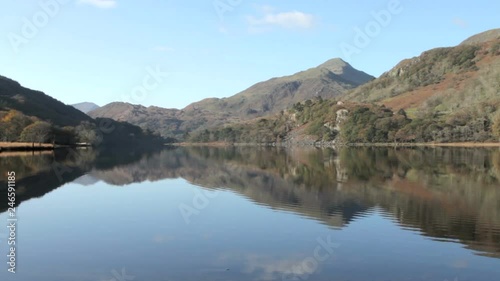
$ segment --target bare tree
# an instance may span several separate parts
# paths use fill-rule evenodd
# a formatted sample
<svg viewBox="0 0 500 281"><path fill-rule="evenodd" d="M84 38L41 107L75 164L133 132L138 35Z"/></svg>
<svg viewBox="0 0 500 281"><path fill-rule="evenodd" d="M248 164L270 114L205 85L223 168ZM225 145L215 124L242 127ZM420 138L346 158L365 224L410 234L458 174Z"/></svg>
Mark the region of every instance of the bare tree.
<svg viewBox="0 0 500 281"><path fill-rule="evenodd" d="M76 127L77 137L78 141L82 143L94 144L97 141L98 137L97 130L95 124L93 124L89 122L83 121L80 125Z"/></svg>
<svg viewBox="0 0 500 281"><path fill-rule="evenodd" d="M26 127L22 132L20 137L21 141L30 142L34 145L34 143L39 143L39 144L43 143L47 141L50 135L52 127L49 123L42 121L38 121Z"/></svg>

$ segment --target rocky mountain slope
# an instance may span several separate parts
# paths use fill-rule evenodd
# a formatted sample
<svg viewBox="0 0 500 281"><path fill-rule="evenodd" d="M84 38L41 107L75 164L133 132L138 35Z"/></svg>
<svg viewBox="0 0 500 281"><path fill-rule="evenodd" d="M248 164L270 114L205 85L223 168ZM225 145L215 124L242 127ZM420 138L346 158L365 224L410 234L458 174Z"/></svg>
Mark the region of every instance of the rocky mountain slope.
<svg viewBox="0 0 500 281"><path fill-rule="evenodd" d="M245 119L276 113L292 106L293 104L318 97L325 99L337 97L343 94L348 90L371 81L374 77L357 70L341 59L332 59L314 68L294 74L294 75L271 79L267 81L256 84L246 90L228 98L218 99L208 99L198 102L192 104L184 109L187 111L207 110L215 112L229 112L236 116Z"/></svg>
<svg viewBox="0 0 500 281"><path fill-rule="evenodd" d="M350 90L375 78L355 69L347 63L340 59L333 59L321 65L289 76L271 79L257 84L231 97L219 99L211 98L196 102L181 110L152 107L147 108L142 106L123 103L112 103L89 113L93 118L102 117L110 118L120 121L126 121L139 126L159 133L165 137L174 137L178 139L184 139L189 134L197 130L215 127L220 125L248 120L263 116L275 114L290 107L294 104L308 99L319 98L326 99L340 96Z"/></svg>
<svg viewBox="0 0 500 281"><path fill-rule="evenodd" d="M361 86L334 100L314 100L295 104L287 110L273 116L235 124L225 125L198 133L190 139L197 142L223 141L228 142L252 142L267 143L282 142L303 143L328 142L365 143L408 142L475 142L496 141L500 136L500 30L492 30L471 37L458 46L449 48L439 48L427 51L418 57L404 60L380 77Z"/></svg>
<svg viewBox="0 0 500 281"><path fill-rule="evenodd" d="M395 110L404 109L414 118L418 114L433 113L450 117L470 113L493 113L500 104L500 29L496 29L473 36L458 46L449 48L439 48L428 51L417 57L403 61L377 79L358 88L341 99L346 100L364 102L377 102Z"/></svg>

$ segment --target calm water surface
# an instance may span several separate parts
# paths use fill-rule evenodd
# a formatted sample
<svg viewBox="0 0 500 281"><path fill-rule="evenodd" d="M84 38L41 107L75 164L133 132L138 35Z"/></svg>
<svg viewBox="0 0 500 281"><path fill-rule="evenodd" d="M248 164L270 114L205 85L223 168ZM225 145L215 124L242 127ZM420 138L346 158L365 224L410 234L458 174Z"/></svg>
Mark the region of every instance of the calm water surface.
<svg viewBox="0 0 500 281"><path fill-rule="evenodd" d="M7 273L7 227L0 228L0 247L1 257L0 280L45 281L119 281L284 280L373 281L412 280L461 281L500 280L500 151L496 149L388 149L384 148L320 149L235 148L179 148L153 152L97 151L59 152L54 154L0 155L0 223L7 225L7 171L17 172L18 227L17 232L17 271L15 275Z"/></svg>

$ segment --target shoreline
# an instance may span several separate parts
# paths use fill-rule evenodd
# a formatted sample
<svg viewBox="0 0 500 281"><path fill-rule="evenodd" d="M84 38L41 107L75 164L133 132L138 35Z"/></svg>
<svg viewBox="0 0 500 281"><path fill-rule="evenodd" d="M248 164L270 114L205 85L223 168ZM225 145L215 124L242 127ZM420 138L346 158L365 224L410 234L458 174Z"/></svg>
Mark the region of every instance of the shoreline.
<svg viewBox="0 0 500 281"><path fill-rule="evenodd" d="M475 143L471 142L451 143L362 143L340 144L324 143L320 142L314 143L229 143L221 142L199 143L190 143L185 142L181 143L173 143L165 144L165 146L184 147L317 147L321 148L334 147L404 147L441 147L478 148L491 148L500 147L500 142ZM26 152L51 151L59 148L80 147L88 147L85 145L56 145L45 143L32 145L32 143L14 143L0 142L0 153L15 152Z"/></svg>
<svg viewBox="0 0 500 281"><path fill-rule="evenodd" d="M79 145L78 144L72 145L61 145L49 143L40 143L42 144L35 143L33 146L33 143L19 142L0 142L0 153L13 152L26 152L47 151L51 151L59 148L78 147L86 147L86 145Z"/></svg>
<svg viewBox="0 0 500 281"><path fill-rule="evenodd" d="M0 142L0 153L5 152L10 152L31 151L43 151L52 150L56 147L52 144L49 144L45 143L39 144L37 143L33 145L33 143L19 142Z"/></svg>
<svg viewBox="0 0 500 281"><path fill-rule="evenodd" d="M449 147L472 148L476 147L479 148L489 148L500 147L500 142L475 143L471 142L469 143L465 142L457 143L363 143L341 144L334 144L336 145L317 143L277 143L223 143L219 142L203 143L188 143L184 142L182 143L175 143L169 145L180 147L224 147L239 146L272 147L312 147L371 147Z"/></svg>

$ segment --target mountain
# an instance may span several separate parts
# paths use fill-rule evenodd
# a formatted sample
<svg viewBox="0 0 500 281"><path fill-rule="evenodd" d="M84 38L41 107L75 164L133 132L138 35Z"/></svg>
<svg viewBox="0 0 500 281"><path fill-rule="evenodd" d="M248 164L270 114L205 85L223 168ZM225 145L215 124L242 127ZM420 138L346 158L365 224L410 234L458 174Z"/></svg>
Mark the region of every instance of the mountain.
<svg viewBox="0 0 500 281"><path fill-rule="evenodd" d="M70 105L86 114L89 112L97 109L101 107L97 105L97 104L89 102L81 102L83 103L74 104Z"/></svg>
<svg viewBox="0 0 500 281"><path fill-rule="evenodd" d="M453 115L464 111L478 110L482 112L484 108L489 113L494 112L500 101L500 29L495 29L471 37L458 46L447 48L439 48L427 51L415 58L404 60L395 67L378 78L356 89L344 97L343 100L366 102L377 102L395 110L404 109L413 117L418 113L434 112L440 115Z"/></svg>
<svg viewBox="0 0 500 281"><path fill-rule="evenodd" d="M339 142L352 143L435 142L480 142L495 141L500 138L500 29L495 29L473 36L456 47L438 48L427 51L416 57L404 60L380 77L358 87L337 98L338 102L334 100L314 100L294 105L282 113L249 121L216 127L204 132L198 132L191 137L191 141L200 142L210 142L214 141L272 143L278 142L295 143Z"/></svg>
<svg viewBox="0 0 500 281"><path fill-rule="evenodd" d="M75 126L84 121L93 121L90 117L80 111L57 100L47 95L42 92L33 90L23 87L17 82L6 77L0 76L0 111L12 110L16 110L28 116L32 116L51 123L58 126Z"/></svg>
<svg viewBox="0 0 500 281"><path fill-rule="evenodd" d="M194 131L213 127L225 124L253 119L262 116L272 115L286 109L299 102L316 98L326 99L340 96L349 90L374 79L374 77L356 69L341 59L332 59L318 66L289 76L274 78L264 82L258 83L235 95L227 98L209 98L189 105L182 110L147 107L123 103L112 103L88 113L91 117L111 118L115 120L126 121L143 128L160 133L163 137L175 137L181 140L188 134Z"/></svg>
<svg viewBox="0 0 500 281"><path fill-rule="evenodd" d="M58 144L74 144L78 142L97 144L112 145L162 144L163 140L158 137L145 132L137 126L124 122L119 122L109 119L94 119L72 106L67 105L41 92L22 87L19 83L0 75L0 142L26 142L35 143L54 142Z"/></svg>
<svg viewBox="0 0 500 281"><path fill-rule="evenodd" d="M183 121L177 117L181 115L179 109L169 109L151 106L152 107L147 107L140 105L136 105L120 102L114 102L89 112L89 115L94 118L110 118L117 121L126 122L139 126L143 129L158 133L165 137L182 136L184 133L181 128Z"/></svg>
<svg viewBox="0 0 500 281"><path fill-rule="evenodd" d="M316 67L288 76L278 78L274 78L267 81L258 83L243 91L231 97L219 99L215 98L209 99L194 103L184 109L186 112L207 110L213 112L228 112L235 116L244 119L249 119L279 112L290 107L295 103L319 97L325 99L337 97L343 94L347 91L372 80L374 77L355 69L343 60L337 58L328 61Z"/></svg>

